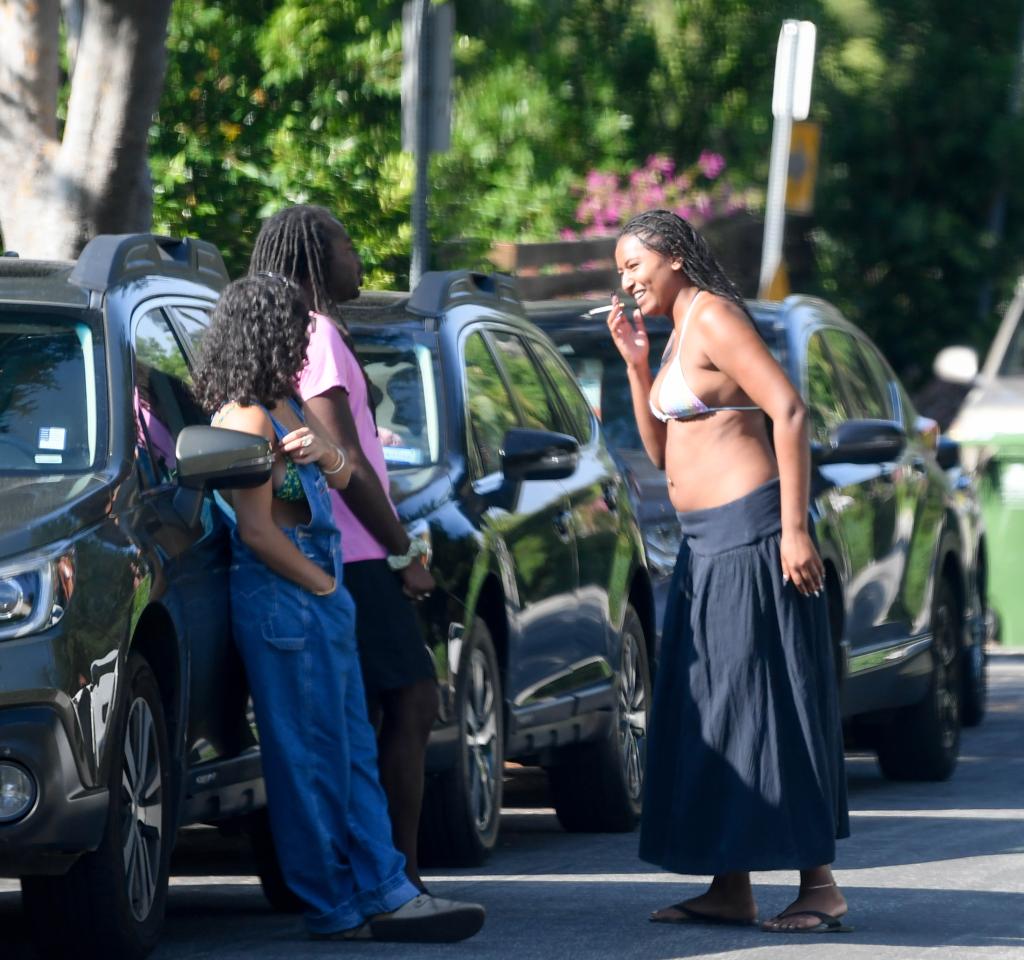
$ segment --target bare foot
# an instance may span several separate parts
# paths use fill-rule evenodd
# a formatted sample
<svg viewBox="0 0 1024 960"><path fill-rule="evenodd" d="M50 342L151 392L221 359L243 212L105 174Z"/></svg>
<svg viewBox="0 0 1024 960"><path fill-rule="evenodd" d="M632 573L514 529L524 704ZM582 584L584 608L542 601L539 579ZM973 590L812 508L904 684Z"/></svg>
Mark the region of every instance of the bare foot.
<svg viewBox="0 0 1024 960"><path fill-rule="evenodd" d="M834 883L816 887L801 886L798 897L778 915L762 923L762 929L774 932L805 929L820 926L823 922L821 918L804 912L809 910L826 914L837 919L847 914L848 905L840 890Z"/></svg>
<svg viewBox="0 0 1024 960"><path fill-rule="evenodd" d="M710 890L700 896L663 908L652 913L650 917L652 922L675 923L700 922L702 917L711 923L717 922L743 924L756 922L757 908L752 896L748 895L743 897L726 896L716 890Z"/></svg>

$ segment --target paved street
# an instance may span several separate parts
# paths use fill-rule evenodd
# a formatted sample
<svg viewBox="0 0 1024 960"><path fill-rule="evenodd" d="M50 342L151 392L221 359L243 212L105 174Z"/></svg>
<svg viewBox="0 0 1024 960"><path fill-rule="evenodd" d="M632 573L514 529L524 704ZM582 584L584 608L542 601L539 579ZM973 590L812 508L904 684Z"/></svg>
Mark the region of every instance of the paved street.
<svg viewBox="0 0 1024 960"><path fill-rule="evenodd" d="M709 955L718 958L792 958L799 950L803 956L902 960L938 956L953 958L1024 958L1024 653L999 653L992 658L990 714L980 729L965 732L959 769L950 783L894 784L883 781L871 757L849 757L853 836L841 845L836 873L850 900L853 935L785 937L748 930L658 926L645 922L650 909L698 893L702 886L650 870L635 857L636 835L593 836L564 834L544 800L542 781L530 771L517 772L510 784L510 806L504 818L501 846L485 869L427 873L431 889L440 894L478 900L488 907L488 925L474 941L456 946L313 944L303 938L299 919L270 913L252 876L244 845L210 830L189 830L177 852L165 936L153 960L215 957L219 960L293 960L337 955L397 958L459 956L481 960L488 958L639 958L661 960ZM0 880L0 925L4 960L20 960L29 956L15 883ZM768 915L786 905L792 876L757 875L762 915Z"/></svg>

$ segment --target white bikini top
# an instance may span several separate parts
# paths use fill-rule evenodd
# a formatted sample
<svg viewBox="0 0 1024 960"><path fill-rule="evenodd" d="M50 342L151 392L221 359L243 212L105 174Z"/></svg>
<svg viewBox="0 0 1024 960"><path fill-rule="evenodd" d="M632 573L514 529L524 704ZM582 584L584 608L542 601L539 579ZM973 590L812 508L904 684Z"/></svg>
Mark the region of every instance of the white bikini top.
<svg viewBox="0 0 1024 960"><path fill-rule="evenodd" d="M659 421L682 420L726 410L750 411L760 409L756 406L731 406L709 407L694 393L687 383L682 370L681 355L683 340L690 315L698 298L704 291L700 290L693 297L686 311L679 333L679 343L670 360L666 362L666 358L672 350L673 344L671 337L662 358L662 367L667 362L672 363L658 391L658 402L656 405L652 389L649 405L652 413Z"/></svg>

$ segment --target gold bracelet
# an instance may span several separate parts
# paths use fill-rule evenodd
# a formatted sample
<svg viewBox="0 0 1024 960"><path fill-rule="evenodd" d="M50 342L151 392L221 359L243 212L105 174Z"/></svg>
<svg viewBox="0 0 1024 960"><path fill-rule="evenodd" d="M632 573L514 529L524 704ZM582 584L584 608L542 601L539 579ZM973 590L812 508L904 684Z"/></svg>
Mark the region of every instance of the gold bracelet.
<svg viewBox="0 0 1024 960"><path fill-rule="evenodd" d="M336 465L330 469L321 468L322 473L325 475L335 475L343 469L347 461L344 453L341 448L336 446L335 449L338 455L338 460Z"/></svg>
<svg viewBox="0 0 1024 960"><path fill-rule="evenodd" d="M327 596L331 594L335 591L337 584L336 579L332 577L331 586L327 590L323 591L318 591L314 590L310 592L317 596Z"/></svg>

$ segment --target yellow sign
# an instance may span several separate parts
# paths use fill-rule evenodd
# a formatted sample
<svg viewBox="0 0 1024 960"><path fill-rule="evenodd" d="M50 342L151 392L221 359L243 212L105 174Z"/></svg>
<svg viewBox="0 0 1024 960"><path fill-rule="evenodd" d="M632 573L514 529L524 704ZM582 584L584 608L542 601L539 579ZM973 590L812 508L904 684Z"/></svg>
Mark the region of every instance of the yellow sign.
<svg viewBox="0 0 1024 960"><path fill-rule="evenodd" d="M791 138L786 195L786 208L788 212L796 214L809 214L813 212L815 183L818 165L821 131L820 124L813 122L793 122Z"/></svg>
<svg viewBox="0 0 1024 960"><path fill-rule="evenodd" d="M759 296L763 299L774 301L782 301L791 293L789 281L788 272L784 261L780 261L779 265L770 283L766 289L760 291Z"/></svg>

